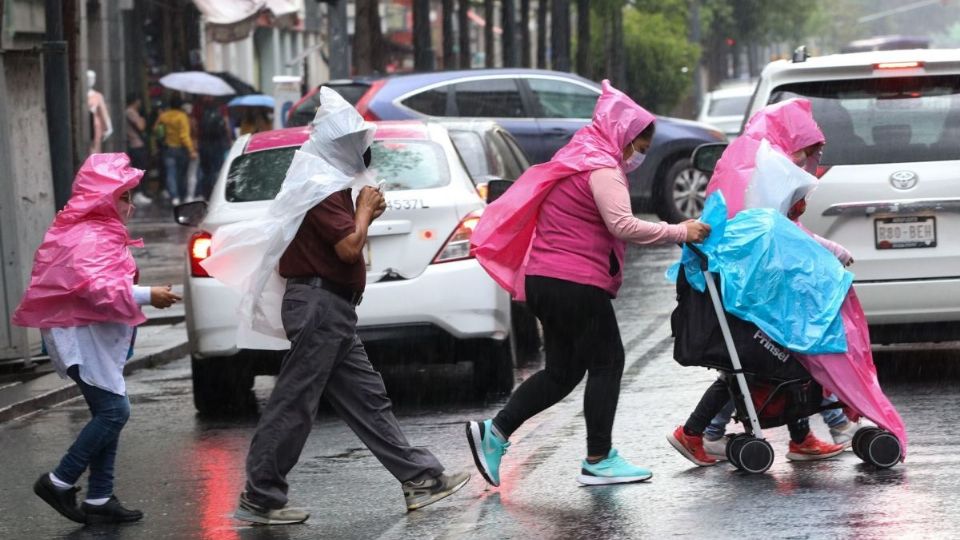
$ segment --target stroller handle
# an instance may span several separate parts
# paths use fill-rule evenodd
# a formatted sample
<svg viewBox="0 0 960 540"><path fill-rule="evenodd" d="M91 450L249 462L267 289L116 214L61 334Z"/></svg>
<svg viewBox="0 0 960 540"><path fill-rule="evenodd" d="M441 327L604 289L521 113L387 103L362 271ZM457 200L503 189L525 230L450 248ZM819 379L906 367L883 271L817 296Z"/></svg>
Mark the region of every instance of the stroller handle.
<svg viewBox="0 0 960 540"><path fill-rule="evenodd" d="M708 269L708 260L706 254L699 248L695 244L688 242L684 242L683 245L688 248L692 251L699 257L700 261L700 268L704 271Z"/></svg>

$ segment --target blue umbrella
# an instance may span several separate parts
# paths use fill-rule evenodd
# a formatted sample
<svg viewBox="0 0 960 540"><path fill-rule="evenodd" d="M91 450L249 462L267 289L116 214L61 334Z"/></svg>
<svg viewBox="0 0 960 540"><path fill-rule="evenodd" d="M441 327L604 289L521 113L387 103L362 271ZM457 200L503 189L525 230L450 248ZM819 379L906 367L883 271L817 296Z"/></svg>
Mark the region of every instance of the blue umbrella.
<svg viewBox="0 0 960 540"><path fill-rule="evenodd" d="M228 102L227 106L230 107L244 106L274 108L275 102L273 97L267 95L257 94L250 94L237 97Z"/></svg>

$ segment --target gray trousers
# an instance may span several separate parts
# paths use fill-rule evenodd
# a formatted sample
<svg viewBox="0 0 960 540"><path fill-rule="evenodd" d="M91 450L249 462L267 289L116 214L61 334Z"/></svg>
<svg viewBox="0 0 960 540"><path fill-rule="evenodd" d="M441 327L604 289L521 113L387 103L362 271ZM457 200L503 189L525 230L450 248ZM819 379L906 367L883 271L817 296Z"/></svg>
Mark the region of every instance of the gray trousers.
<svg viewBox="0 0 960 540"><path fill-rule="evenodd" d="M288 284L282 303L282 322L292 346L283 361L275 387L261 416L247 458L247 496L253 503L270 508L280 508L286 505L288 488L286 476L299 459L317 413L321 396L325 398L376 457L399 481L420 480L440 475L444 469L434 455L424 448L411 446L403 434L395 417L380 374L374 370L357 335L355 306L327 290L302 284Z"/></svg>

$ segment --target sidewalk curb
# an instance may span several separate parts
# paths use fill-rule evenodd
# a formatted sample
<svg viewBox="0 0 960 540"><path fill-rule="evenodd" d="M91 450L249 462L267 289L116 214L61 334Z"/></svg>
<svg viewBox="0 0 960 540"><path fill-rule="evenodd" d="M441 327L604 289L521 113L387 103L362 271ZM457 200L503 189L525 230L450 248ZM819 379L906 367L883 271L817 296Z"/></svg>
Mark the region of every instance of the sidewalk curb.
<svg viewBox="0 0 960 540"><path fill-rule="evenodd" d="M55 406L80 395L80 390L72 381L64 380L63 385L55 389L28 398L0 409L0 424L4 423L37 411ZM168 348L140 356L136 356L127 362L124 368L125 376L141 369L156 367L171 362L189 354L189 342L184 341Z"/></svg>

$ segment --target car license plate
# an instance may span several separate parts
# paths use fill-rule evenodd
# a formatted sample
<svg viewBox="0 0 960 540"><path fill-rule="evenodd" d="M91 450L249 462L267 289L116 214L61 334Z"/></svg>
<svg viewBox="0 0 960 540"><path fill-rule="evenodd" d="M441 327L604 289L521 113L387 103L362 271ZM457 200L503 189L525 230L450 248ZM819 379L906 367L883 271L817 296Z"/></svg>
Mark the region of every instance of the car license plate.
<svg viewBox="0 0 960 540"><path fill-rule="evenodd" d="M932 216L909 216L907 217L881 218L875 219L875 243L877 249L895 249L936 247L936 219Z"/></svg>

